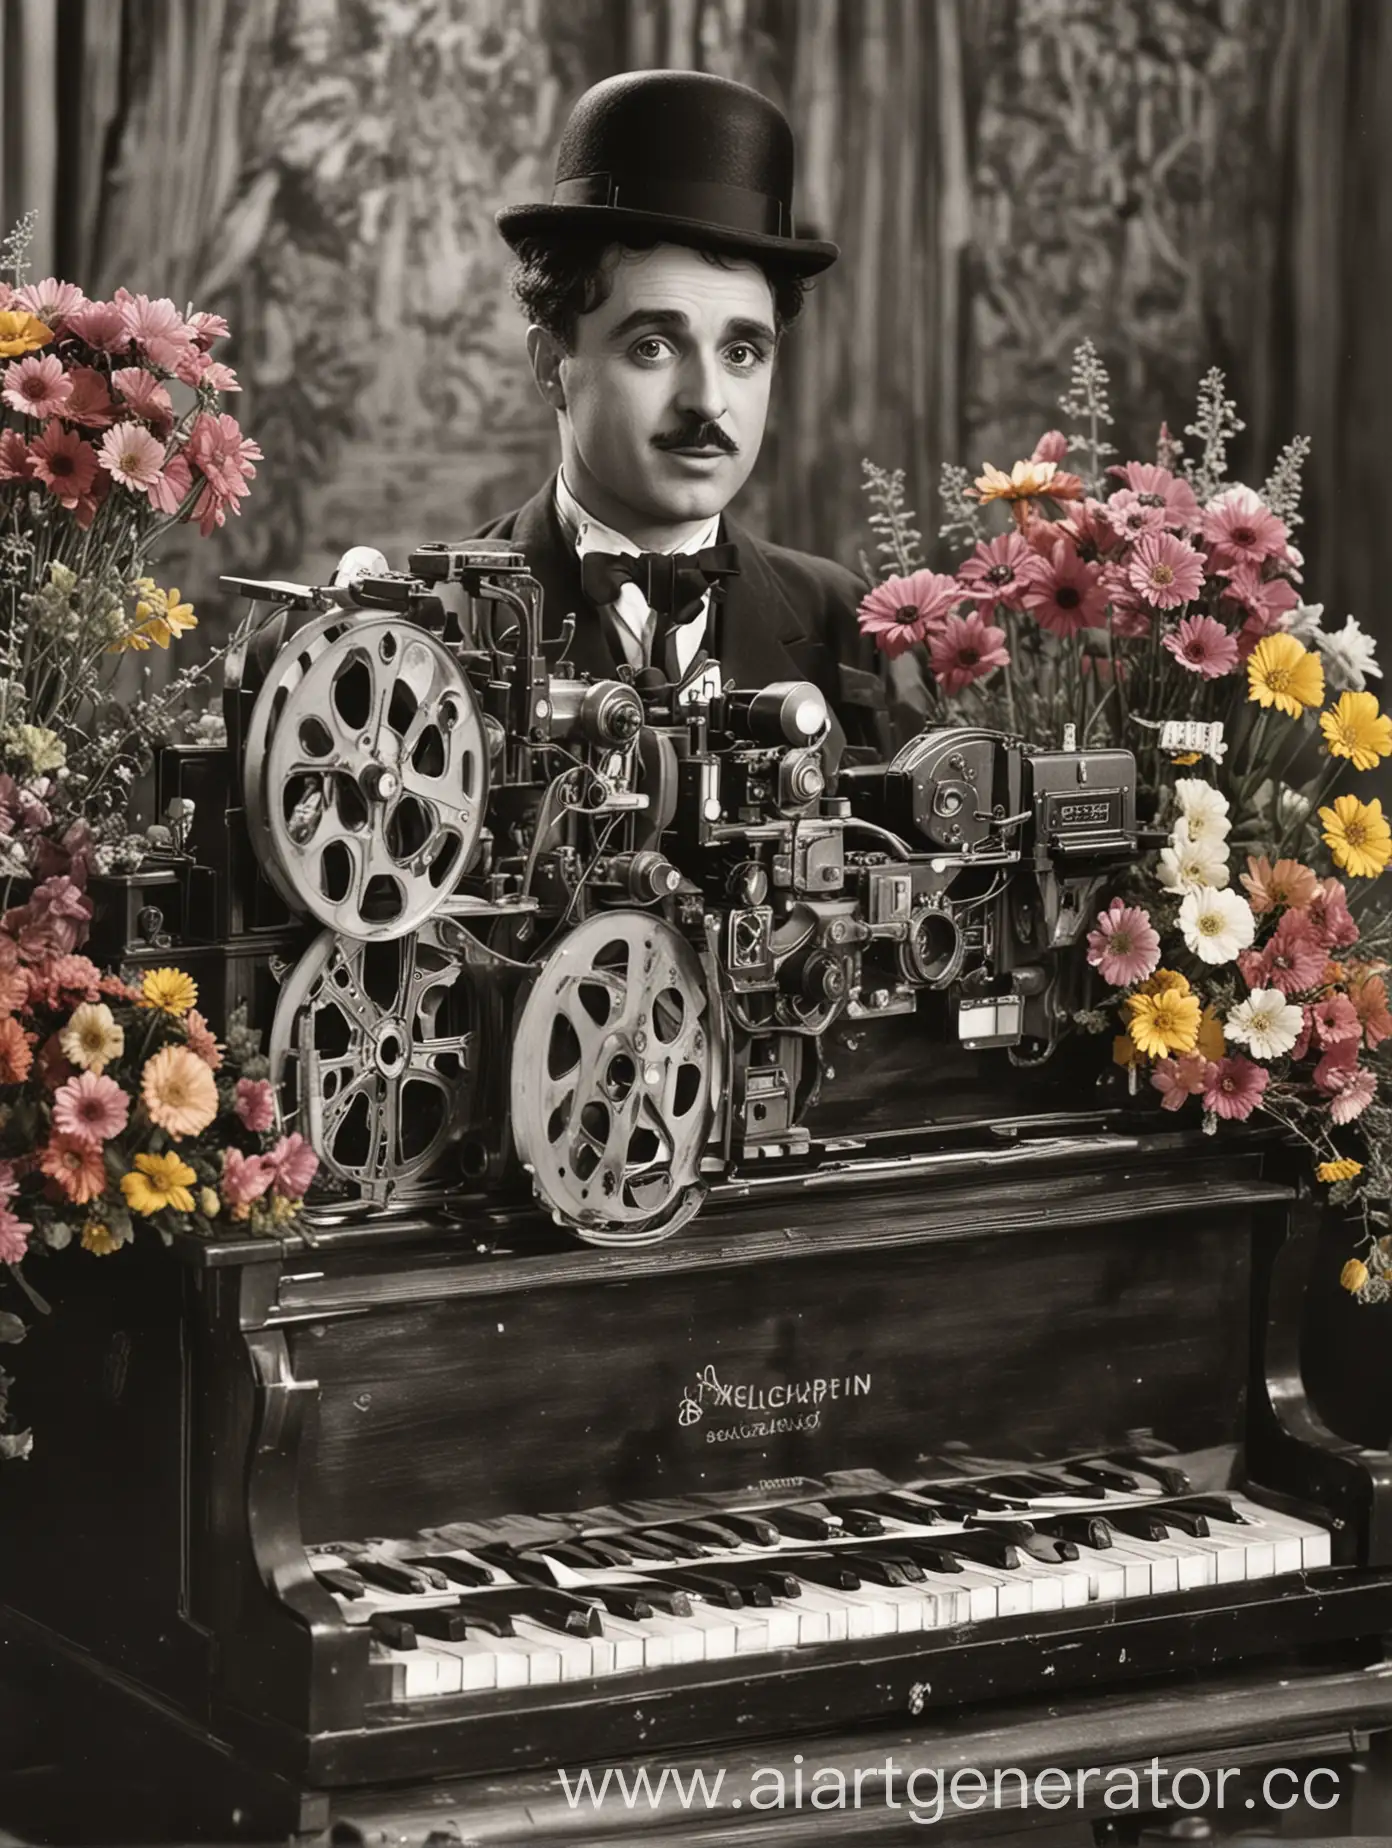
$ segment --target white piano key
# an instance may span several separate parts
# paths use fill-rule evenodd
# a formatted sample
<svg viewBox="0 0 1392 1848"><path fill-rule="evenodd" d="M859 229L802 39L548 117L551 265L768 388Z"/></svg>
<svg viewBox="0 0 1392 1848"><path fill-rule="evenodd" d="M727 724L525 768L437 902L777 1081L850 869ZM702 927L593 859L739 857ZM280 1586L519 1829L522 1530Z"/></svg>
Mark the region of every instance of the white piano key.
<svg viewBox="0 0 1392 1848"><path fill-rule="evenodd" d="M1279 1511L1263 1507L1254 1503L1240 1503L1233 1497L1234 1512L1242 1512L1253 1525L1244 1531L1249 1542L1256 1540L1269 1541L1273 1550L1275 1574L1301 1571L1305 1565L1304 1533L1308 1524L1300 1523ZM1214 1527L1227 1525L1215 1521L1210 1523Z"/></svg>
<svg viewBox="0 0 1392 1848"><path fill-rule="evenodd" d="M705 1633L702 1627L682 1618L672 1617L656 1611L652 1617L638 1620L645 1633L666 1639L670 1647L672 1663L692 1663L706 1658ZM733 1648L725 1653L734 1653Z"/></svg>
<svg viewBox="0 0 1392 1848"><path fill-rule="evenodd" d="M1112 1556L1130 1561L1142 1567L1147 1574L1148 1582L1141 1596L1158 1596L1179 1590L1179 1573L1177 1560L1154 1544L1117 1532L1111 1552Z"/></svg>
<svg viewBox="0 0 1392 1848"><path fill-rule="evenodd" d="M438 1654L423 1646L407 1650L397 1650L375 1643L372 1652L374 1659L389 1661L394 1671L394 1680L399 1686L399 1698L406 1700L433 1697L462 1690L462 1670L458 1661L444 1654Z"/></svg>
<svg viewBox="0 0 1392 1848"><path fill-rule="evenodd" d="M561 1681L595 1679L601 1671L592 1645L593 1639L569 1635L522 1616L514 1616L514 1629L518 1640L529 1641L549 1648L559 1655Z"/></svg>
<svg viewBox="0 0 1392 1848"><path fill-rule="evenodd" d="M496 1687L514 1687L527 1685L527 1672L525 1660L519 1656L503 1655L473 1637L457 1642L432 1637L430 1644L433 1651L454 1656L459 1660L461 1675L461 1691L474 1692L490 1690Z"/></svg>
<svg viewBox="0 0 1392 1848"><path fill-rule="evenodd" d="M650 1668L670 1666L674 1659L672 1639L641 1620L613 1617L606 1612L603 1619L605 1630L615 1639L616 1647L620 1640L631 1642L638 1653L635 1667ZM626 1651L622 1659L627 1664L628 1658Z"/></svg>
<svg viewBox="0 0 1392 1848"><path fill-rule="evenodd" d="M1110 1563L1105 1550L1080 1548L1078 1560L1058 1562L1055 1569L1082 1581L1082 1593L1066 1598L1066 1608L1091 1602L1102 1603L1120 1601L1125 1595L1125 1573L1122 1565Z"/></svg>
<svg viewBox="0 0 1392 1848"><path fill-rule="evenodd" d="M734 1614L692 1600L691 1616L672 1620L684 1625L701 1636L703 1644L702 1654L705 1660L728 1659L738 1654L738 1639L735 1625L729 1620Z"/></svg>

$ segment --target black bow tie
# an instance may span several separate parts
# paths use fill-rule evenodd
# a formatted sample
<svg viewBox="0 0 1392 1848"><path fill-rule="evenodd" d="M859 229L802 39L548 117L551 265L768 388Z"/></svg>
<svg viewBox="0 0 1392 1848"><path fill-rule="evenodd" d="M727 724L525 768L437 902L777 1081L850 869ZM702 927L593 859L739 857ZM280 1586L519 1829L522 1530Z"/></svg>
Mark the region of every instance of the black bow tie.
<svg viewBox="0 0 1392 1848"><path fill-rule="evenodd" d="M624 584L632 582L639 588L651 609L658 614L660 629L683 625L697 616L706 593L719 579L739 574L738 548L733 542L707 547L693 554L641 553L635 556L590 551L581 560L582 587L588 600L602 608L616 602Z"/></svg>

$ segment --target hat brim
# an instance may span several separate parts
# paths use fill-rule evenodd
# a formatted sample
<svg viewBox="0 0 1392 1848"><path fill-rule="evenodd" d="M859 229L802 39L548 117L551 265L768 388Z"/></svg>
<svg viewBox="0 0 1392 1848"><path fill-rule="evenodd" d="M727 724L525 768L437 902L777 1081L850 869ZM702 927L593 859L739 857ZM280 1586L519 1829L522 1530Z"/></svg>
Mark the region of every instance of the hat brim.
<svg viewBox="0 0 1392 1848"><path fill-rule="evenodd" d="M738 231L694 219L603 205L576 205L530 204L502 208L494 217L500 233L514 251L522 240L535 237L610 237L621 243L625 232L638 232L646 236L667 234L669 241L702 249L743 253L770 261L789 274L806 277L820 273L832 265L840 255L839 247L831 242Z"/></svg>

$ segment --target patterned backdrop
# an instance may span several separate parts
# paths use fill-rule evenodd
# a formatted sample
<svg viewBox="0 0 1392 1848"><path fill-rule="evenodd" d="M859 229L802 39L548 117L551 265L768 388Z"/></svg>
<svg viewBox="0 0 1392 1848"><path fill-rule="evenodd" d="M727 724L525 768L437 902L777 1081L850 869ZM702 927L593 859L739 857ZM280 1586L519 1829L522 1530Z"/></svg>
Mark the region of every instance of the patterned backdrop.
<svg viewBox="0 0 1392 1848"><path fill-rule="evenodd" d="M1392 10L1383 0L0 0L4 212L41 206L43 254L94 291L123 283L225 311L236 327L243 419L268 455L246 516L223 537L221 565L315 572L349 542L370 539L397 556L415 538L455 533L526 495L554 463L554 432L531 385L492 212L505 201L546 196L558 129L579 90L612 70L645 65L699 66L755 83L786 106L800 139L800 218L844 247L786 350L768 442L743 510L775 538L854 561L863 537L859 458L904 464L926 529L941 461L1008 461L1050 423L1072 345L1091 334L1113 367L1127 445L1148 444L1161 414L1185 421L1199 374L1212 362L1228 367L1249 422L1237 466L1258 481L1283 438L1297 427L1315 438L1310 524L1301 533L1330 604L1378 627L1380 475L1392 438L1392 371L1381 330L1392 253L1386 173L1391 146ZM213 571L202 547L193 588L209 604Z"/></svg>

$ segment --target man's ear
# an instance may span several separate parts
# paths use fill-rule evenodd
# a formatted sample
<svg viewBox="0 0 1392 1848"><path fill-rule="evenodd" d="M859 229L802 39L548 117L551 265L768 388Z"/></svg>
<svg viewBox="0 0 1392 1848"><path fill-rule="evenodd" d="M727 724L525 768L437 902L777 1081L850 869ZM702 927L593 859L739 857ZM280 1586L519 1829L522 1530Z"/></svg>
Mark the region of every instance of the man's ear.
<svg viewBox="0 0 1392 1848"><path fill-rule="evenodd" d="M563 412L567 409L564 386L561 377L561 366L566 356L564 349L552 334L538 325L528 327L526 339L527 351L537 388L544 400L554 411Z"/></svg>

